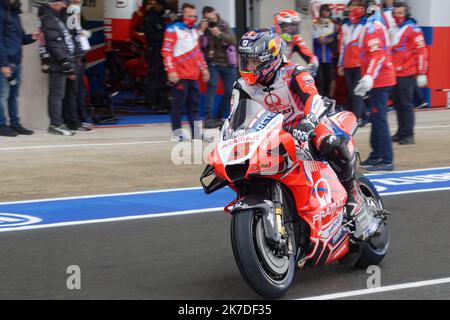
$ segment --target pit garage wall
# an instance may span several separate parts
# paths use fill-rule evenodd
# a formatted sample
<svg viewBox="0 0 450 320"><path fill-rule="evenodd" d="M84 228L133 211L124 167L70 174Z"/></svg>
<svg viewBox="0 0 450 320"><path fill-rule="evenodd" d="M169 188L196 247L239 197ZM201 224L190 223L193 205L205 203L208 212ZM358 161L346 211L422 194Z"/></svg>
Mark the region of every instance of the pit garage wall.
<svg viewBox="0 0 450 320"><path fill-rule="evenodd" d="M47 105L48 87L48 76L41 72L41 67L38 44L34 43L23 48L22 75L22 80L19 99L19 109L21 120L23 125L34 130L41 129L45 129L49 126L49 121ZM22 1L22 7L23 13L21 17L25 32L30 33L36 32L39 20L35 11L33 11L30 5L30 1Z"/></svg>
<svg viewBox="0 0 450 320"><path fill-rule="evenodd" d="M417 19L419 24L423 30L425 35L427 44L429 47L429 84L427 89L423 89L425 95L430 101L431 106L436 107L447 106L447 94L438 90L450 89L450 0L409 0L410 2L413 17Z"/></svg>

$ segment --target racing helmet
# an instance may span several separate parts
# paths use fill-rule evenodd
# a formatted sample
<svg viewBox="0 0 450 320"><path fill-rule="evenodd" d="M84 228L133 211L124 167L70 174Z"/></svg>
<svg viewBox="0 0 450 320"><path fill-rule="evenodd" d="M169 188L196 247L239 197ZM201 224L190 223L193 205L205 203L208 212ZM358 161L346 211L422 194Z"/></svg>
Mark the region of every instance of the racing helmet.
<svg viewBox="0 0 450 320"><path fill-rule="evenodd" d="M352 0L349 2L349 6L353 4L358 4L364 7L365 7L366 12L366 16L370 17L371 16L380 11L381 7L381 0Z"/></svg>
<svg viewBox="0 0 450 320"><path fill-rule="evenodd" d="M299 13L293 10L284 10L274 15L274 23L275 31L287 42L292 42L293 37L300 34L301 24L301 17Z"/></svg>
<svg viewBox="0 0 450 320"><path fill-rule="evenodd" d="M250 85L253 85L257 83L267 84L281 67L283 62L283 57L286 43L283 40L278 34L269 29L259 29L247 32L240 41L238 51L240 76Z"/></svg>

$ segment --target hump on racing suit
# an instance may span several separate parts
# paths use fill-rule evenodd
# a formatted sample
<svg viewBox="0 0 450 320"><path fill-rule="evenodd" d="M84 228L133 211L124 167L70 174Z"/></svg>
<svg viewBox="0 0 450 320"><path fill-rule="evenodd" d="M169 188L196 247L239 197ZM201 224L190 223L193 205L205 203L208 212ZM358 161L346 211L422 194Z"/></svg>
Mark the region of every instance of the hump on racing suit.
<svg viewBox="0 0 450 320"><path fill-rule="evenodd" d="M246 99L254 100L271 112L284 114L284 127L297 127L300 122L308 116L317 120L316 137L313 141L316 148L320 151L323 140L328 136L334 134L332 125L326 116L327 109L322 98L319 94L315 85L314 79L311 75L304 67L290 63L285 63L277 73L276 77L272 84L268 87L258 83L250 86L242 77L235 83L232 96L232 111L236 108L241 100Z"/></svg>

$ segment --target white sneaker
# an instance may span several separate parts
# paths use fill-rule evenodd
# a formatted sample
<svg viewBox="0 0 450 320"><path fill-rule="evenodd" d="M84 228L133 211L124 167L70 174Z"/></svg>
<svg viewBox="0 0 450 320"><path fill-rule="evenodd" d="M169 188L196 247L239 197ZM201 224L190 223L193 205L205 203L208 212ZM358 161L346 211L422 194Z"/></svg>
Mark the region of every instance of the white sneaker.
<svg viewBox="0 0 450 320"><path fill-rule="evenodd" d="M207 143L211 143L215 141L213 140L216 139L212 136L206 135L208 134L203 133L201 139L199 138L195 138L192 140L197 141L202 141Z"/></svg>
<svg viewBox="0 0 450 320"><path fill-rule="evenodd" d="M64 125L60 125L62 126L50 126L48 130L49 133L57 135L70 136L76 135L75 134L75 132L74 132L69 129Z"/></svg>
<svg viewBox="0 0 450 320"><path fill-rule="evenodd" d="M186 142L190 141L189 137L187 136L185 132L181 129L182 130L176 130L172 133L171 140L173 142Z"/></svg>

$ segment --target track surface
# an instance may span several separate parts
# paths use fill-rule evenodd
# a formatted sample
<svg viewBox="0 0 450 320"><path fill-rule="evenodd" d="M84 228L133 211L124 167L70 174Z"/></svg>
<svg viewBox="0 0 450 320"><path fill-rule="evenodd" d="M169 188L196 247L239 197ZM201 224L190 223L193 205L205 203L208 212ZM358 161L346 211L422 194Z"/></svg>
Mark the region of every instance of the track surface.
<svg viewBox="0 0 450 320"><path fill-rule="evenodd" d="M234 262L229 235L230 217L222 213L208 213L194 215L108 223L7 233L0 234L0 299L257 299L260 298L246 286ZM392 234L390 253L382 264L382 286L450 277L449 233L450 217L448 210L450 204L449 191L385 197L385 205L394 213L391 218ZM336 265L298 272L294 284L285 298L295 299L354 290L365 289L368 276L365 271ZM450 299L450 284L355 297L351 299ZM69 291L66 287L68 265L77 265L81 267L82 289L77 291Z"/></svg>

